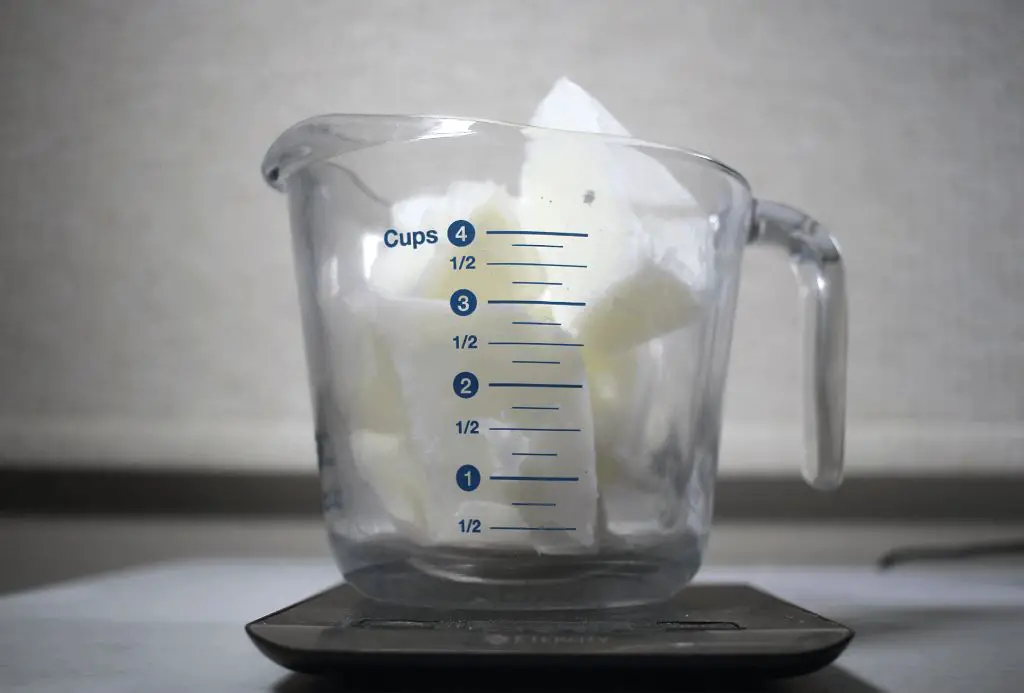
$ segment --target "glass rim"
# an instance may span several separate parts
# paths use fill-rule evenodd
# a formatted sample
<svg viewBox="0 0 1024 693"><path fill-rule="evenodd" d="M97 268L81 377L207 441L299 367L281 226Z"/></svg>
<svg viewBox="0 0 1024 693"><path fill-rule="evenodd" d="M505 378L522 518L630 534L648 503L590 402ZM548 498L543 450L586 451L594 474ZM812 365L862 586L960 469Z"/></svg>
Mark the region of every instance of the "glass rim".
<svg viewBox="0 0 1024 693"><path fill-rule="evenodd" d="M655 142L631 136L544 127L493 119L433 114L332 113L313 116L295 123L280 134L268 149L261 166L264 180L272 187L283 192L288 176L309 164L348 152L366 149L388 143L411 142L420 140L462 136L474 134L474 125L528 132L557 132L585 138L596 138L609 143L665 151L684 157L727 176L750 193L751 185L739 171L711 155L686 147ZM334 130L331 126L360 122L384 126L381 137L361 139L344 138L343 129ZM322 152L315 152L309 139L331 137L344 146L337 148L327 148Z"/></svg>

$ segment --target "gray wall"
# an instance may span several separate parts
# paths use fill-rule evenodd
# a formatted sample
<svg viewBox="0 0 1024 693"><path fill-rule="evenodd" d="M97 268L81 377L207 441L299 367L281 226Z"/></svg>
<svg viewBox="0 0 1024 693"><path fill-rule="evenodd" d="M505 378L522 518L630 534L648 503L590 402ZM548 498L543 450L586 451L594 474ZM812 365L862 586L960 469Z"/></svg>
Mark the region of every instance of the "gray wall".
<svg viewBox="0 0 1024 693"><path fill-rule="evenodd" d="M301 118L321 112L438 112L523 121L557 76L569 75L597 96L638 136L707 150L745 172L759 194L803 206L832 226L847 251L851 307L849 450L852 473L1019 470L1024 462L1024 3L1009 0L697 2L471 2L69 1L5 0L0 6L0 384L0 458L7 461L295 468L310 466L309 414L284 201L263 186L256 170L265 148L281 129ZM756 251L748 254L727 403L726 470L794 474L800 436L796 294L782 258Z"/></svg>

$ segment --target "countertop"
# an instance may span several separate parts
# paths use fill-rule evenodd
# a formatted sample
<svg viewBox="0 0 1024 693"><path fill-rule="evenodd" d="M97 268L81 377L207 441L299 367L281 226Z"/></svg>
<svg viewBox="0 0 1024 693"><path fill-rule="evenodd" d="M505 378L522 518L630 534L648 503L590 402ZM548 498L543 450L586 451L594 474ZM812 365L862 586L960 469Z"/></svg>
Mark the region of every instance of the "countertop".
<svg viewBox="0 0 1024 693"><path fill-rule="evenodd" d="M338 571L328 562L305 560L205 560L175 562L99 575L0 597L0 689L10 693L145 691L257 692L329 690L315 679L293 675L260 656L243 631L243 624L338 582ZM838 663L817 674L776 686L770 690L927 693L974 691L1018 691L1024 678L1024 565L994 565L962 567L908 567L885 573L867 568L807 566L718 568L702 571L700 581L745 581L856 629L857 637Z"/></svg>

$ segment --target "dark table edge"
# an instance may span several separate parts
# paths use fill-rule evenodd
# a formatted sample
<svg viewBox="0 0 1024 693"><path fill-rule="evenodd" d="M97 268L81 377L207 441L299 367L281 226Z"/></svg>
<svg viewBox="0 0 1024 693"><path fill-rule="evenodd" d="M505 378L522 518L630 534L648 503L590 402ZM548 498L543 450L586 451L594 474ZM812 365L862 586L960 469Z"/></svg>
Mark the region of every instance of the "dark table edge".
<svg viewBox="0 0 1024 693"><path fill-rule="evenodd" d="M214 471L37 467L5 463L0 466L0 516L222 516L316 517L319 513L320 486L314 471L278 472ZM726 476L717 480L714 516L727 520L799 520L814 519L844 521L1024 521L1024 475L1007 474L978 476L877 476L848 478L837 492L821 493L807 487L799 477Z"/></svg>

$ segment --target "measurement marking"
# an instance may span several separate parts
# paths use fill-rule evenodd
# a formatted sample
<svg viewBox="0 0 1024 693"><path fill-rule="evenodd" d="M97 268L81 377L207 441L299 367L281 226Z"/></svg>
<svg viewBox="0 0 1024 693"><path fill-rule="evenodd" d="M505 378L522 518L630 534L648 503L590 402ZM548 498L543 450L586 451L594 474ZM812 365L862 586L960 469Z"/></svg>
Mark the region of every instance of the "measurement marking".
<svg viewBox="0 0 1024 693"><path fill-rule="evenodd" d="M561 326L561 323L555 322L542 322L520 321L514 321L510 324L517 325L526 325L549 326Z"/></svg>
<svg viewBox="0 0 1024 693"><path fill-rule="evenodd" d="M574 344L571 342L486 342L491 346L584 346L581 344Z"/></svg>
<svg viewBox="0 0 1024 693"><path fill-rule="evenodd" d="M507 299L496 300L492 299L487 301L490 304L504 304L527 305L548 305L571 306L581 307L586 306L586 302L571 302L555 301L533 300Z"/></svg>
<svg viewBox="0 0 1024 693"><path fill-rule="evenodd" d="M580 477L556 476L516 476L492 475L488 478L498 481L527 481L550 482L578 482Z"/></svg>
<svg viewBox="0 0 1024 693"><path fill-rule="evenodd" d="M590 235L586 233L562 232L554 232L527 230L487 230L485 234L496 235L517 235L540 236L569 237L587 237Z"/></svg>
<svg viewBox="0 0 1024 693"><path fill-rule="evenodd" d="M526 281L513 281L512 284L515 285L535 285L556 286L560 286L564 285L560 282Z"/></svg>
<svg viewBox="0 0 1024 693"><path fill-rule="evenodd" d="M556 507L556 503L552 502L513 502L509 505L515 506L524 507Z"/></svg>
<svg viewBox="0 0 1024 693"><path fill-rule="evenodd" d="M519 405L510 407L514 410L559 410L559 406L531 406Z"/></svg>
<svg viewBox="0 0 1024 693"><path fill-rule="evenodd" d="M508 346L541 346L564 347L582 347L585 345L578 343L564 343L542 342L524 342L502 341L489 341L487 345Z"/></svg>
<svg viewBox="0 0 1024 693"><path fill-rule="evenodd" d="M539 432L580 432L581 428L555 428L533 427L490 427L489 430L494 431L516 431Z"/></svg>
<svg viewBox="0 0 1024 693"><path fill-rule="evenodd" d="M514 243L509 245L513 247L531 247L554 248L563 248L565 247L562 245L536 244L528 243Z"/></svg>
<svg viewBox="0 0 1024 693"><path fill-rule="evenodd" d="M491 266L518 266L541 267L577 268L587 268L587 265L553 263L525 262L487 262L486 265Z"/></svg>
<svg viewBox="0 0 1024 693"><path fill-rule="evenodd" d="M513 360L512 363L517 364L531 364L554 365L558 365L562 362L558 361L553 361L531 360Z"/></svg>
<svg viewBox="0 0 1024 693"><path fill-rule="evenodd" d="M576 531L576 528L572 527L539 527L517 526L490 526L488 530L525 531Z"/></svg>
<svg viewBox="0 0 1024 693"><path fill-rule="evenodd" d="M520 452L516 452L511 454L514 456L527 456L550 457L554 457L558 456L558 453L538 453Z"/></svg>
<svg viewBox="0 0 1024 693"><path fill-rule="evenodd" d="M584 386L580 384L548 383L511 383L500 382L496 383L489 383L488 387L501 387L514 388L518 387L527 388L546 388L569 389L580 389Z"/></svg>

